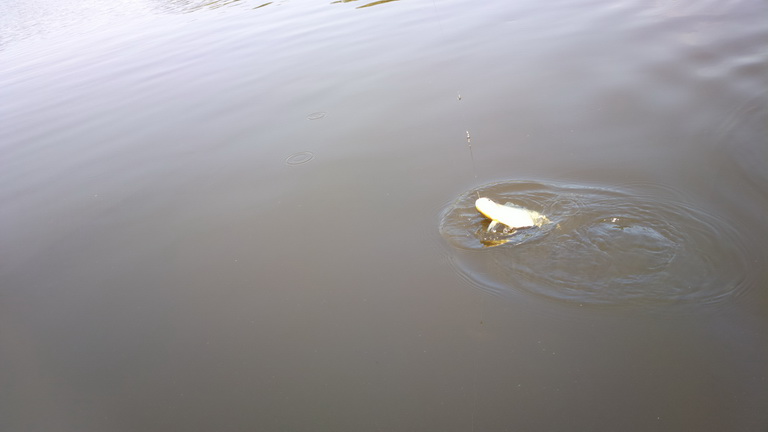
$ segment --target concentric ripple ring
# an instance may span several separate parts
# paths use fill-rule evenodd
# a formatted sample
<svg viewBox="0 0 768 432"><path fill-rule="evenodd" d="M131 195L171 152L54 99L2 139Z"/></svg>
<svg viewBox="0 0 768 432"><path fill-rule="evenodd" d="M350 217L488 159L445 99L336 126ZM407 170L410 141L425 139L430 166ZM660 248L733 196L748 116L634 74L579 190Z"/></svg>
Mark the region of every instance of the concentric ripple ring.
<svg viewBox="0 0 768 432"><path fill-rule="evenodd" d="M746 284L748 256L738 231L721 219L689 205L659 188L640 188L626 189L518 181L489 184L465 193L443 211L440 223L440 233L453 250L457 269L479 286L496 294L525 291L555 299L585 304L713 303L735 294ZM551 222L539 228L525 229L512 234L501 246L486 247L481 238L488 221L474 209L474 202L478 196L487 196L499 202L509 202L545 214Z"/></svg>
<svg viewBox="0 0 768 432"><path fill-rule="evenodd" d="M291 155L284 162L289 165L298 165L306 163L310 161L314 158L314 153L307 151L301 151L303 152L298 152Z"/></svg>

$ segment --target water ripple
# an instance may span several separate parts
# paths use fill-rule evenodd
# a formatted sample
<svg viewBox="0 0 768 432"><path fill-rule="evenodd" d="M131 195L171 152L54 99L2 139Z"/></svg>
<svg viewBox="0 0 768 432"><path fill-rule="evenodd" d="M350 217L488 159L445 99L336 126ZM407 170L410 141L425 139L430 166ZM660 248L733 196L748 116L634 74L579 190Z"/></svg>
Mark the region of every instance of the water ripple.
<svg viewBox="0 0 768 432"><path fill-rule="evenodd" d="M303 151L292 154L284 162L288 165L299 165L304 164L310 161L314 158L314 153L307 151Z"/></svg>
<svg viewBox="0 0 768 432"><path fill-rule="evenodd" d="M713 303L733 295L746 285L748 259L744 245L737 231L720 219L672 198L664 198L653 189L625 190L620 189L531 182L508 182L487 185L465 193L443 212L439 232L454 249L456 268L477 285L498 295L523 290L555 299L579 303L625 305L634 304ZM536 229L521 230L508 236L506 244L488 248L483 237L488 221L473 208L478 194L503 202L508 201L545 214L552 222Z"/></svg>

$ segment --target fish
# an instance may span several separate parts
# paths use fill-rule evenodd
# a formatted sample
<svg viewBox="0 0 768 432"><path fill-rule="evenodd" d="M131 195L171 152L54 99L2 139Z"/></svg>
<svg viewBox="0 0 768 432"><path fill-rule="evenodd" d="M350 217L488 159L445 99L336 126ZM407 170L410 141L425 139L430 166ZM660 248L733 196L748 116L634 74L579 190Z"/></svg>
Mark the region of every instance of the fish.
<svg viewBox="0 0 768 432"><path fill-rule="evenodd" d="M491 221L486 231L490 231L499 223L505 225L514 230L538 226L548 222L547 217L535 211L530 210L508 203L504 205L496 203L492 199L485 197L481 197L476 200L475 206L477 210Z"/></svg>

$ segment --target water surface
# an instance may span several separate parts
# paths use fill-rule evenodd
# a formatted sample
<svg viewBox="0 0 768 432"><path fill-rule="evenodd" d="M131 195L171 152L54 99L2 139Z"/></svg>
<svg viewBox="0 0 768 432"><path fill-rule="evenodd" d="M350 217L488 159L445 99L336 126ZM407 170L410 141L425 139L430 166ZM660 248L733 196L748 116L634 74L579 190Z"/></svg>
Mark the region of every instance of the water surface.
<svg viewBox="0 0 768 432"><path fill-rule="evenodd" d="M768 250L768 176L767 7L763 1L468 2L460 0L370 2L157 0L88 1L12 0L0 4L0 369L0 430L84 431L253 430L330 431L544 431L561 430L764 431L768 426ZM542 184L564 234L491 248L457 247L440 232L445 213L474 191L520 183ZM528 195L501 188L510 199Z"/></svg>

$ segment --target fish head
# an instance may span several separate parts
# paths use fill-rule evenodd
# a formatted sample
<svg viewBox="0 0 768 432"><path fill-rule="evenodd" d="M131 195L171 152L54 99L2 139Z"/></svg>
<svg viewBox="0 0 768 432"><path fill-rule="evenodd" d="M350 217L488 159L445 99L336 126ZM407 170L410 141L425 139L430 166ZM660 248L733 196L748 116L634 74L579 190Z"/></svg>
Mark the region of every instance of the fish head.
<svg viewBox="0 0 768 432"><path fill-rule="evenodd" d="M495 212L495 209L500 205L495 202L489 198L485 197L481 197L476 200L475 205L476 209L485 216L490 219L494 220L494 216L490 216Z"/></svg>

